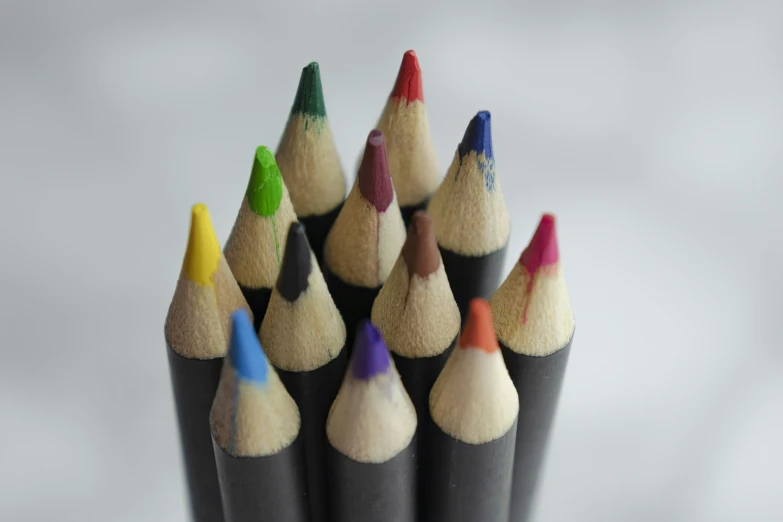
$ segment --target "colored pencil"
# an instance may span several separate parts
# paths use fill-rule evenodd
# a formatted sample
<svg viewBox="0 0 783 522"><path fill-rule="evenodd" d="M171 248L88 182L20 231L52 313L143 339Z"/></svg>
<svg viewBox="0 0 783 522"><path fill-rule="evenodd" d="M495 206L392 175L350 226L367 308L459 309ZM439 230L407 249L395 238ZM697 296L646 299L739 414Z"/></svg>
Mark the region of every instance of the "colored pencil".
<svg viewBox="0 0 783 522"><path fill-rule="evenodd" d="M346 183L327 118L318 63L312 62L302 70L293 106L276 154L277 162L290 195L294 210L300 221L305 227L310 244L319 262L322 258L324 241L339 212L345 197Z"/></svg>
<svg viewBox="0 0 783 522"><path fill-rule="evenodd" d="M474 296L489 299L499 284L510 231L509 217L496 174L492 144L490 112L481 111L472 119L456 152L446 177L431 200L429 208L445 268L454 296L464 320L469 302Z"/></svg>
<svg viewBox="0 0 783 522"><path fill-rule="evenodd" d="M164 330L188 487L191 510L194 522L219 522L223 519L220 496L209 428L209 412L218 383L230 328L230 313L235 310L249 308L221 252L206 205L198 204L192 208L189 238L180 274L166 320Z"/></svg>
<svg viewBox="0 0 783 522"><path fill-rule="evenodd" d="M310 508L311 522L326 522L328 518L328 504L326 488L326 421L330 407L339 389L347 365L346 334L344 323L329 293L318 265L308 244L303 225L292 222L289 233L279 277L259 333L260 340L270 361L278 371L281 380L299 407L302 419L302 431Z"/></svg>
<svg viewBox="0 0 783 522"><path fill-rule="evenodd" d="M377 126L385 135L389 168L403 218L406 226L415 210L425 209L430 198L438 186L441 176L430 131L429 122L424 101L421 71L416 53L411 50L404 54L394 87L384 109Z"/></svg>
<svg viewBox="0 0 783 522"><path fill-rule="evenodd" d="M332 406L327 422L327 435L329 442L327 454L330 492L331 519L336 522L410 522L415 520L416 498L415 436L416 428L416 415L414 407L402 384L380 333L367 321L362 321L356 336L356 343L348 370L337 397Z"/></svg>
<svg viewBox="0 0 783 522"><path fill-rule="evenodd" d="M511 520L515 522L525 521L529 517L553 419L555 414L574 331L575 324L560 263L554 215L544 214L533 237L509 275L491 299L497 335L506 364L519 394L520 411L517 437L511 510Z"/></svg>
<svg viewBox="0 0 783 522"><path fill-rule="evenodd" d="M348 335L348 348L352 348L354 335L359 321L370 316L373 302L381 287L388 277L405 240L405 229L396 199L386 160L385 141L383 133L374 129L368 136L364 155L354 184L326 240L323 269L325 278L331 294L343 317Z"/></svg>
<svg viewBox="0 0 783 522"><path fill-rule="evenodd" d="M448 357L460 328L460 314L451 292L435 239L430 218L424 211L416 211L413 215L402 251L390 275L375 301L372 312L372 320L382 334L391 352L402 381L416 409L418 421L417 439L421 448L428 446L431 423L429 416L429 394ZM427 467L427 453L419 451L417 458L419 469ZM419 494L419 502L426 502L426 496ZM424 483L419 481L419 490L424 489Z"/></svg>
<svg viewBox="0 0 783 522"><path fill-rule="evenodd" d="M226 259L254 315L254 324L257 331L262 322L274 284L277 278L282 254L285 249L286 234L290 225L296 218L288 193L273 155L268 148L262 146L257 148L254 157L249 183L236 220L224 249Z"/></svg>
<svg viewBox="0 0 783 522"><path fill-rule="evenodd" d="M286 391L276 372L268 363L247 313L241 310L232 315L232 329L228 356L222 370L220 381L210 415L214 454L217 467L226 522L255 522L262 520L293 522L308 522L307 498L299 411L294 401Z"/></svg>
<svg viewBox="0 0 783 522"><path fill-rule="evenodd" d="M471 302L468 316L458 343L433 387L430 397L430 413L436 426L430 447L432 465L425 475L428 490L424 521L475 522L508 522L516 432L516 426L519 407L516 391L504 363L494 331L490 307L486 301L477 298Z"/></svg>

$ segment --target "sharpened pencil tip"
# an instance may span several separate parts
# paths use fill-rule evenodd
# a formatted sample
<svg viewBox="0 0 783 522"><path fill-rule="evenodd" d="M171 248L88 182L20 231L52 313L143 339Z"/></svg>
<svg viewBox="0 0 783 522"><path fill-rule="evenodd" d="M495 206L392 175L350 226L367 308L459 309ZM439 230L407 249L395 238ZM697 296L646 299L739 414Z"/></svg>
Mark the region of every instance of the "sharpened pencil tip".
<svg viewBox="0 0 783 522"><path fill-rule="evenodd" d="M378 374L386 372L390 365L390 354L381 334L370 321L364 320L358 324L351 365L351 371L356 379L367 380Z"/></svg>
<svg viewBox="0 0 783 522"><path fill-rule="evenodd" d="M425 211L417 210L412 216L407 235L402 251L403 256L410 275L416 274L421 277L426 277L436 271L440 265L440 258L431 218Z"/></svg>
<svg viewBox="0 0 783 522"><path fill-rule="evenodd" d="M375 207L378 212L385 212L393 200L394 193L391 179L388 168L384 135L382 131L375 129L369 133L363 158L357 175L359 188L363 197Z"/></svg>
<svg viewBox="0 0 783 522"><path fill-rule="evenodd" d="M417 56L414 50L409 50L404 54L393 90L391 96L395 98L404 99L408 102L412 102L416 100L424 101L423 96L422 76Z"/></svg>
<svg viewBox="0 0 783 522"><path fill-rule="evenodd" d="M324 118L326 114L324 99L321 82L319 64L316 62L312 62L303 68L291 112L294 113L299 113L307 116Z"/></svg>
<svg viewBox="0 0 783 522"><path fill-rule="evenodd" d="M491 309L487 301L480 298L475 298L470 301L468 316L459 341L460 348L476 348L491 353L499 349L497 338L495 332Z"/></svg>
<svg viewBox="0 0 783 522"><path fill-rule="evenodd" d="M311 272L311 253L310 248L303 225L294 221L289 228L285 250L276 287L281 296L289 302L294 302L308 287L308 278Z"/></svg>
<svg viewBox="0 0 783 522"><path fill-rule="evenodd" d="M184 275L190 280L202 286L213 286L212 276L217 269L221 253L220 247L214 231L209 212L205 204L201 203L192 206L189 238L183 263Z"/></svg>
<svg viewBox="0 0 783 522"><path fill-rule="evenodd" d="M489 111L480 111L470 122L466 130L461 143L459 144L458 149L460 159L474 150L478 154L484 153L486 159L493 158L492 140L491 131L491 116Z"/></svg>
<svg viewBox="0 0 783 522"><path fill-rule="evenodd" d="M559 261L559 252L556 234L556 222L554 214L544 213L536 230L529 244L523 251L519 259L519 263L526 268L529 274L533 275L541 267L553 265Z"/></svg>
<svg viewBox="0 0 783 522"><path fill-rule="evenodd" d="M260 146L256 149L249 182L246 193L249 206L253 212L263 217L272 217L279 207L282 197L282 188L283 184L280 170L272 153L266 146Z"/></svg>
<svg viewBox="0 0 783 522"><path fill-rule="evenodd" d="M231 364L239 378L262 384L266 383L268 372L268 362L259 341L248 313L241 309L234 312L231 317L232 325L228 357Z"/></svg>

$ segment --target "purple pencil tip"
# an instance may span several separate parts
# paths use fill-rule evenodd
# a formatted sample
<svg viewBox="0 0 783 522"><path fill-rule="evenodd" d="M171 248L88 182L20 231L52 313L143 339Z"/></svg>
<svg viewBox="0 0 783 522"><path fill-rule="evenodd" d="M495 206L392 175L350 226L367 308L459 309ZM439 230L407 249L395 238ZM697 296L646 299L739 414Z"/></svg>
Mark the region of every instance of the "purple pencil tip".
<svg viewBox="0 0 783 522"><path fill-rule="evenodd" d="M368 137L365 150L357 176L360 191L363 197L375 207L378 212L385 212L393 200L393 190L392 181L389 173L387 161L384 134L376 129L371 131Z"/></svg>
<svg viewBox="0 0 783 522"><path fill-rule="evenodd" d="M380 373L385 373L388 369L390 365L390 355L387 347L380 333L369 321L365 320L358 325L351 365L351 370L355 378L363 380L367 380Z"/></svg>

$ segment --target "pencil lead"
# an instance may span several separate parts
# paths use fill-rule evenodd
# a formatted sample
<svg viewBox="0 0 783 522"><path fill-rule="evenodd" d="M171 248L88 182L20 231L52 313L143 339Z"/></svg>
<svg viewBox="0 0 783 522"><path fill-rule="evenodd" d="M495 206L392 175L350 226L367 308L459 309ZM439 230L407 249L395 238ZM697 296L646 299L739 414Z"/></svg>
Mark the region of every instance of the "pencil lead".
<svg viewBox="0 0 783 522"><path fill-rule="evenodd" d="M404 54L392 94L393 98L403 99L410 103L416 100L424 101L421 71L415 51L409 50Z"/></svg>
<svg viewBox="0 0 783 522"><path fill-rule="evenodd" d="M228 356L229 361L239 378L261 384L265 384L267 380L268 368L268 363L259 341L248 313L241 308L232 314L232 325Z"/></svg>
<svg viewBox="0 0 783 522"><path fill-rule="evenodd" d="M364 154L358 173L358 184L362 196L374 206L378 212L385 212L393 200L394 193L387 162L384 133L376 129L371 131L368 137Z"/></svg>
<svg viewBox="0 0 783 522"><path fill-rule="evenodd" d="M519 264L526 268L530 276L534 275L539 268L553 265L559 261L559 250L556 235L555 218L554 214L544 213L538 226L529 244L523 251L519 259Z"/></svg>
<svg viewBox="0 0 783 522"><path fill-rule="evenodd" d="M408 229L408 233L402 251L403 256L409 275L416 274L421 277L426 277L436 271L440 265L440 258L431 218L425 211L418 211L414 212Z"/></svg>
<svg viewBox="0 0 783 522"><path fill-rule="evenodd" d="M297 91L291 112L313 117L323 118L326 117L325 105L320 75L319 64L316 62L312 62L302 69L302 71Z"/></svg>
<svg viewBox="0 0 783 522"><path fill-rule="evenodd" d="M496 351L499 347L494 327L491 309L487 301L480 298L475 298L470 301L468 316L459 341L460 348L477 348L489 353Z"/></svg>
<svg viewBox="0 0 783 522"><path fill-rule="evenodd" d="M281 296L289 302L294 302L308 287L308 278L311 272L311 251L305 233L304 227L299 222L293 222L290 227L287 238L286 247L276 287Z"/></svg>
<svg viewBox="0 0 783 522"><path fill-rule="evenodd" d="M282 197L282 188L283 184L280 170L276 163L273 153L266 146L259 146L256 151L250 178L246 193L249 206L253 212L263 217L272 217L279 207Z"/></svg>
<svg viewBox="0 0 783 522"><path fill-rule="evenodd" d="M476 115L470 122L466 130L461 143L459 144L458 149L460 159L474 150L478 154L485 153L485 159L492 159L493 155L491 131L491 116L489 111L480 111Z"/></svg>
<svg viewBox="0 0 783 522"><path fill-rule="evenodd" d="M208 210L205 204L201 203L192 206L190 233L183 264L185 276L190 280L202 286L213 286L212 277L218 267L221 251L216 237Z"/></svg>
<svg viewBox="0 0 783 522"><path fill-rule="evenodd" d="M355 378L363 380L368 380L378 374L386 372L390 364L390 355L387 347L380 333L370 321L364 320L358 324L351 366L351 370Z"/></svg>

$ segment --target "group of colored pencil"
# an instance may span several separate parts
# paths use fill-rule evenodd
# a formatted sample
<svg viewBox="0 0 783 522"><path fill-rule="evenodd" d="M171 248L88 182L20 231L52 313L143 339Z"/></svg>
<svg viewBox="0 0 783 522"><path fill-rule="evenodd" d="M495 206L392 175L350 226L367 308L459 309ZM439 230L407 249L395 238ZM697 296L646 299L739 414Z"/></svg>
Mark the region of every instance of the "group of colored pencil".
<svg viewBox="0 0 783 522"><path fill-rule="evenodd" d="M233 228L222 252L205 205L193 206L187 249L164 329L193 517L196 522L432 522L521 522L528 518L574 331L574 321L561 269L553 215L546 214L509 275L498 289L511 226L495 170L489 112L480 112L470 121L443 182L435 158L423 96L421 72L415 52L407 51L378 125L369 135L353 187L344 200L346 183L326 116L318 63L304 67L290 115L275 155L266 146L256 149L248 186Z"/></svg>

